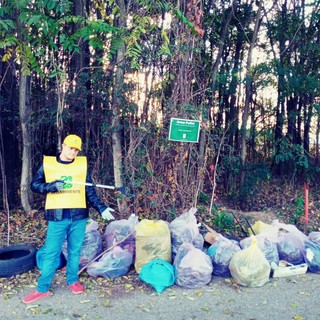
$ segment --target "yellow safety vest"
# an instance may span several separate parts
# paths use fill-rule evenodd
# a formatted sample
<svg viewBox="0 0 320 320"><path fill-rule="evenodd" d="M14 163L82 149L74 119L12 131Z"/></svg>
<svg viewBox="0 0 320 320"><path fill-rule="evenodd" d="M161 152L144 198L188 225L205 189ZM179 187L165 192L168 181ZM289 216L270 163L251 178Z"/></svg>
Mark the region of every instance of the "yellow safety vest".
<svg viewBox="0 0 320 320"><path fill-rule="evenodd" d="M72 181L76 182L85 183L87 174L87 158L83 156L77 156L71 164L65 164L59 163L55 157L49 156L44 156L43 163L45 178L47 183L57 180L64 180L65 182L62 191L55 193L48 193L46 196L46 200L45 209L53 209L76 208L86 208L85 185L73 184Z"/></svg>

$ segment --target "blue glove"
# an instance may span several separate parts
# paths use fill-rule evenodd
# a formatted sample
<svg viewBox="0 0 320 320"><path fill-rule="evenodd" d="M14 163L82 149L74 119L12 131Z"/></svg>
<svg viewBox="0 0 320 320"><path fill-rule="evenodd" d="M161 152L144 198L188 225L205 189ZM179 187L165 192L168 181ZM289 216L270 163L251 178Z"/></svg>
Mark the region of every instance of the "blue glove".
<svg viewBox="0 0 320 320"><path fill-rule="evenodd" d="M63 189L64 181L62 180L56 180L52 182L47 184L45 188L46 190L46 192L50 192L53 193L61 191Z"/></svg>
<svg viewBox="0 0 320 320"><path fill-rule="evenodd" d="M114 220L115 218L112 214L112 212L116 211L115 210L109 207L103 211L102 214L101 213L103 219L108 220Z"/></svg>

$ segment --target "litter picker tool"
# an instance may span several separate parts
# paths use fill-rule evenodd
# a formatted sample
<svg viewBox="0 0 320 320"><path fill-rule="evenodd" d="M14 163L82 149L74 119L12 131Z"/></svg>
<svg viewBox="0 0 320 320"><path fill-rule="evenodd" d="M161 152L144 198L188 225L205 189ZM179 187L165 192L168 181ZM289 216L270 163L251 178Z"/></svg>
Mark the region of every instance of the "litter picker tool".
<svg viewBox="0 0 320 320"><path fill-rule="evenodd" d="M251 225L246 217L244 217L245 220L253 235L257 235L256 234Z"/></svg>
<svg viewBox="0 0 320 320"><path fill-rule="evenodd" d="M110 189L111 190L120 191L124 196L129 197L133 197L136 195L132 192L133 190L133 186L131 185L126 185L119 187L112 186L100 184L84 182L70 181L66 181L66 183L68 183L78 185L82 185L94 187Z"/></svg>
<svg viewBox="0 0 320 320"><path fill-rule="evenodd" d="M239 220L233 212L231 212L232 216L233 216L234 220L239 226L242 232L245 236L246 237L248 237L248 234L244 229L242 225ZM245 217L247 224L249 224L249 223ZM251 229L251 226L250 227Z"/></svg>

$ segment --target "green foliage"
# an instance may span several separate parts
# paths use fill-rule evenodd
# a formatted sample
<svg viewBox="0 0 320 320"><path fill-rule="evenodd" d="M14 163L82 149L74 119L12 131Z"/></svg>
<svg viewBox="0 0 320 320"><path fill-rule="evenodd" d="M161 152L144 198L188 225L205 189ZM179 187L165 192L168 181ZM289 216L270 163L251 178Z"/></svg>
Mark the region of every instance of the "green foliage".
<svg viewBox="0 0 320 320"><path fill-rule="evenodd" d="M0 30L5 31L9 31L11 29L15 29L16 25L15 24L12 20L6 19L1 19L0 22Z"/></svg>
<svg viewBox="0 0 320 320"><path fill-rule="evenodd" d="M276 84L276 79L273 73L272 72L272 66L271 64L266 62L262 62L253 67L253 73L255 78L254 81L255 87L260 89L267 88L270 86L276 88L277 82Z"/></svg>
<svg viewBox="0 0 320 320"><path fill-rule="evenodd" d="M0 7L0 47L1 49L5 49L5 51L1 59L1 61L6 62L10 61L10 60L13 56L13 49L17 44L17 38L15 34L14 35L16 28L16 24L13 20L7 19L6 18L11 12L10 8L6 7Z"/></svg>
<svg viewBox="0 0 320 320"><path fill-rule="evenodd" d="M245 208L246 206L250 204L250 198L254 197L258 183L262 181L268 181L271 177L271 172L269 167L264 163L250 164L249 162L244 169L245 172L243 184L239 188L240 182L241 162L239 157L223 157L222 162L224 167L219 169L224 171L219 174L225 175L228 178L224 178L229 182L227 192L229 199L240 205L241 208Z"/></svg>
<svg viewBox="0 0 320 320"><path fill-rule="evenodd" d="M277 144L278 144L278 151L276 155L275 153L275 163L278 164L282 162L287 163L290 161L293 163L295 171L302 168L307 169L308 169L309 165L308 157L307 156L302 146L298 144L295 144L291 143L287 137L284 137L284 138L280 140Z"/></svg>
<svg viewBox="0 0 320 320"><path fill-rule="evenodd" d="M222 155L221 160L221 162L218 168L219 172L219 176L224 176L226 181L227 181L226 190L229 195L233 193L238 191L237 180L235 179L239 176L240 170L240 158L236 156L230 156L230 152L232 151L229 151ZM226 149L228 149L227 146Z"/></svg>
<svg viewBox="0 0 320 320"><path fill-rule="evenodd" d="M297 197L295 201L294 209L293 214L291 217L291 219L290 223L295 224L297 224L300 219L304 213L304 198L302 197Z"/></svg>
<svg viewBox="0 0 320 320"><path fill-rule="evenodd" d="M118 29L101 20L96 19L91 21L89 20L83 20L83 27L78 31L79 37L82 41L88 41L90 46L94 49L98 49L103 50L107 36L108 35L116 31Z"/></svg>
<svg viewBox="0 0 320 320"><path fill-rule="evenodd" d="M161 55L167 55L171 57L172 55L172 53L169 46L170 44L170 40L169 38L166 30L162 29L161 32L161 34L163 41L161 48L158 52L157 54L160 56Z"/></svg>
<svg viewBox="0 0 320 320"><path fill-rule="evenodd" d="M139 69L140 66L139 59L142 54L142 48L140 44L144 35L148 32L152 32L155 26L152 22L149 16L141 17L138 15L132 15L132 27L130 33L127 34L125 38L126 48L126 55L131 61L131 66L135 69Z"/></svg>
<svg viewBox="0 0 320 320"><path fill-rule="evenodd" d="M256 164L248 164L245 169L245 178L243 184L239 190L239 201L241 205L241 206L245 206L247 203L249 197L254 197L255 195L256 189L259 182L264 181L268 181L271 177L271 172L270 170L265 163L260 163Z"/></svg>
<svg viewBox="0 0 320 320"><path fill-rule="evenodd" d="M194 24L190 21L188 19L178 8L173 8L172 12L183 24L184 25L190 30L192 34L197 36L200 35L196 32Z"/></svg>
<svg viewBox="0 0 320 320"><path fill-rule="evenodd" d="M315 164L309 163L308 169L306 170L305 175L305 180L308 182L317 182L319 178L320 170L320 169L319 165Z"/></svg>
<svg viewBox="0 0 320 320"><path fill-rule="evenodd" d="M33 69L43 76L51 69L51 77L55 77L59 71L59 67L55 66L52 55L43 55L44 52L48 52L63 51L70 54L80 51L80 44L87 41L93 49L103 49L107 36L113 33L116 29L105 22L97 19L93 20L77 16L72 16L71 13L73 2L64 0L62 1L49 0L44 1L37 1L31 6L29 2L17 2L18 16L18 21L24 28L20 30L14 20L6 19L0 21L1 30L5 30L6 33L1 32L0 48L5 48L6 52L2 58L3 61L8 61L12 56L12 50L15 50L15 60L21 64L21 71L25 74L30 74ZM0 16L10 11L9 8L1 8ZM73 32L71 26L78 24L77 32ZM16 34L11 31L16 29ZM45 72L43 66L47 70Z"/></svg>
<svg viewBox="0 0 320 320"><path fill-rule="evenodd" d="M169 57L173 57L172 48L171 49L170 38L167 31L163 28L160 29L153 21L152 16L147 15L143 16L135 14L130 14L132 21L132 26L130 26L130 32L126 34L125 38L126 48L126 56L131 62L131 67L135 69L140 69L140 60L145 54L143 44L146 40L151 41L150 34L154 31L159 32L162 40L159 51L157 49L157 56L161 56L164 55ZM145 7L147 13L152 12L155 10L162 10L169 12L185 25L189 29L192 34L197 36L199 35L194 26L182 12L178 8L174 7L170 4L160 1L142 1L138 2L146 6ZM157 41L160 38L156 36ZM189 48L185 48L185 50L189 50ZM152 44L150 45L154 46L156 45Z"/></svg>
<svg viewBox="0 0 320 320"><path fill-rule="evenodd" d="M219 232L224 231L222 232L229 233L234 230L235 226L234 218L233 217L230 213L223 211L221 212L219 212L214 218L214 225Z"/></svg>
<svg viewBox="0 0 320 320"><path fill-rule="evenodd" d="M205 192L200 192L198 197L199 205L204 204L208 205L210 202L210 196L204 193Z"/></svg>

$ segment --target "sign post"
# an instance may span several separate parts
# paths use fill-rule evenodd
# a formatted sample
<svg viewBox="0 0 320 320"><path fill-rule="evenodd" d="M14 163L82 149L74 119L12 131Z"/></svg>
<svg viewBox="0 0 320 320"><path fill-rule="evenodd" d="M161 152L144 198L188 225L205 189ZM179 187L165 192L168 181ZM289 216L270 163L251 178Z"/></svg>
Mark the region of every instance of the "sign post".
<svg viewBox="0 0 320 320"><path fill-rule="evenodd" d="M198 120L189 120L185 119L171 118L169 134L169 140L175 141L186 142L190 142L197 143L199 139L200 125L200 121Z"/></svg>

